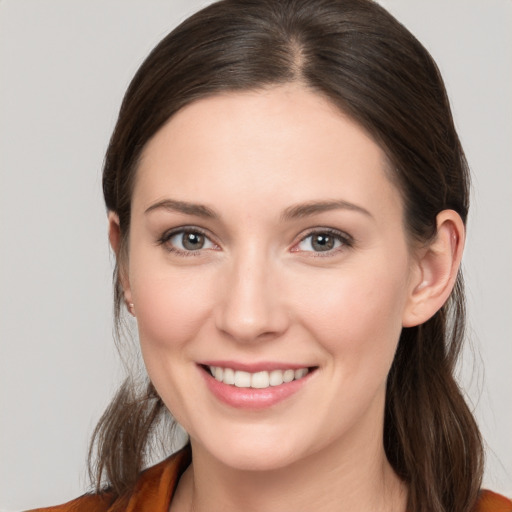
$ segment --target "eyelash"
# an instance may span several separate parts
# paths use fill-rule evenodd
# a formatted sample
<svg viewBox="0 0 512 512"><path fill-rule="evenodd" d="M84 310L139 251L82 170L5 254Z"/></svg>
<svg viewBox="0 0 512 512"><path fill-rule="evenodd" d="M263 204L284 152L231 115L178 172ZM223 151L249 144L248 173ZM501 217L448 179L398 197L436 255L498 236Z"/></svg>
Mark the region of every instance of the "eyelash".
<svg viewBox="0 0 512 512"><path fill-rule="evenodd" d="M353 237L346 233L332 228L315 228L302 237L292 248L292 252L301 252L297 247L299 244L316 235L327 235L331 237L336 241L341 242L339 247L324 251L302 251L302 252L311 253L311 257L327 257L332 256L343 250L353 248L355 241Z"/></svg>
<svg viewBox="0 0 512 512"><path fill-rule="evenodd" d="M316 257L327 257L337 253L342 250L352 248L355 242L353 237L341 231L336 230L332 228L316 228L300 238L300 240L293 245L291 252L299 252L312 253L311 256ZM201 235L211 243L216 245L205 231L197 227L189 226L176 228L166 232L157 240L157 245L165 246L166 251L187 257L192 256L199 256L204 249L190 250L182 250L173 246L168 243L174 236L187 233ZM309 238L316 235L327 235L331 237L336 241L340 242L341 246L323 251L302 251L296 248Z"/></svg>
<svg viewBox="0 0 512 512"><path fill-rule="evenodd" d="M158 239L157 244L165 247L168 252L187 257L192 256L199 256L204 249L190 250L182 250L173 246L168 243L174 236L187 233L200 235L215 245L217 245L205 231L195 226L183 226L185 227L176 228L166 232Z"/></svg>

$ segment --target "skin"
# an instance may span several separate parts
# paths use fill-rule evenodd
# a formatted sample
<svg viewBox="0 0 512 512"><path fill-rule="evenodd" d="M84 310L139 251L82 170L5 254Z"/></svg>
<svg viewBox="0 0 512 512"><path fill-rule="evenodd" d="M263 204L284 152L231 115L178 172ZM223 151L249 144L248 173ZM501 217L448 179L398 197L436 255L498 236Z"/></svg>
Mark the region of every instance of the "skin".
<svg viewBox="0 0 512 512"><path fill-rule="evenodd" d="M265 90L219 95L194 102L177 113L149 142L143 152L133 193L128 257L121 261L121 277L127 303L137 320L143 357L150 377L165 404L190 435L194 460L180 481L171 509L180 510L236 510L273 512L295 510L405 510L407 491L386 460L382 440L385 385L402 327L423 323L441 307L452 289L462 251L465 230L456 212L447 210L438 214L438 237L428 245L413 245L405 232L401 194L388 178L386 155L364 130L316 93L294 84ZM269 361L317 368L303 387L288 399L262 410L237 409L221 402L209 392L197 363L206 360L229 360L247 363ZM188 232L200 229L206 236L202 250L187 250L181 245L183 226ZM323 233L335 229L333 249L321 252L312 243L311 232ZM156 205L167 199L208 208L182 211ZM110 240L119 255L119 228L116 214L110 213ZM296 209L322 202L323 208Z"/></svg>

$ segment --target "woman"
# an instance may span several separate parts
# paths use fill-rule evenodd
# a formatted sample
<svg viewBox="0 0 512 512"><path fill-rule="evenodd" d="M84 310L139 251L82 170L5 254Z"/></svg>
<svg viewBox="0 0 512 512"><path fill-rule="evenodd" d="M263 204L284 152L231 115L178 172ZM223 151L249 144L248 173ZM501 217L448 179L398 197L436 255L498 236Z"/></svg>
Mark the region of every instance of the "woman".
<svg viewBox="0 0 512 512"><path fill-rule="evenodd" d="M482 448L478 429L452 375L463 337L464 309L460 264L468 205L468 170L453 124L444 86L433 60L413 36L380 7L369 1L302 0L228 0L210 6L184 22L154 49L128 88L106 157L103 180L112 247L117 257L115 305L118 323L124 307L136 318L143 357L150 381L141 393L130 378L123 386L95 430L97 492L56 510L287 510L291 509L429 511L512 510L512 502L487 491L481 492ZM151 437L168 412L186 429L191 441L184 450L141 474Z"/></svg>

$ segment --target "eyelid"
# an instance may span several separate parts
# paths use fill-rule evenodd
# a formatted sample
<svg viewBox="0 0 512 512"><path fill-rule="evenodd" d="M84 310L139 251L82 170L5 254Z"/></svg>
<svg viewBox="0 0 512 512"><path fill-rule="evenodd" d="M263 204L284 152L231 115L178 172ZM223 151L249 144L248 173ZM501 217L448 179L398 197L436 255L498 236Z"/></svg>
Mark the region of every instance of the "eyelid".
<svg viewBox="0 0 512 512"><path fill-rule="evenodd" d="M290 252L312 253L310 255L317 257L330 256L344 250L352 247L356 241L353 236L343 231L334 228L326 227L317 227L306 230L306 232L301 234L291 247ZM309 237L316 234L327 234L335 238L341 242L341 246L327 251L308 251L299 249L298 245ZM166 245L171 238L179 234L186 232L198 233L208 239L215 247L213 250L219 250L219 245L209 231L194 225L186 225L172 228L166 231L160 236L156 242L157 245ZM178 248L167 245L166 249L170 252L185 256L197 256L206 250L212 250L211 248L192 250L182 250Z"/></svg>
<svg viewBox="0 0 512 512"><path fill-rule="evenodd" d="M186 225L173 228L166 231L160 236L156 242L157 245L165 246L168 252L174 253L183 256L198 256L206 250L219 250L219 245L213 238L207 230L193 225ZM203 236L211 242L215 247L214 249L210 248L193 250L184 250L168 245L168 243L172 237L185 232L193 233L197 233Z"/></svg>
<svg viewBox="0 0 512 512"><path fill-rule="evenodd" d="M349 234L343 231L337 229L326 227L310 228L306 233L301 234L298 240L293 245L290 252L298 252L309 253L315 257L324 257L331 256L339 252L352 247L355 243L355 239ZM342 246L326 251L307 251L298 249L298 245L315 234L327 234L334 237L341 242Z"/></svg>

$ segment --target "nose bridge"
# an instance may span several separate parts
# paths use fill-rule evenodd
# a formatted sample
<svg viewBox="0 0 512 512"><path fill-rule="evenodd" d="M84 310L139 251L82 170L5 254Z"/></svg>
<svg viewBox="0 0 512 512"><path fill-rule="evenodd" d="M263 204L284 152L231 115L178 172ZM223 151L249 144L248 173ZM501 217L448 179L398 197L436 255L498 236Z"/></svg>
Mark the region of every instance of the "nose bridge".
<svg viewBox="0 0 512 512"><path fill-rule="evenodd" d="M217 317L217 325L219 329L238 341L245 342L255 341L265 337L278 336L286 327L286 314L282 307L275 277L275 270L267 251L253 244L234 254L224 275L225 282L223 287L224 295Z"/></svg>

